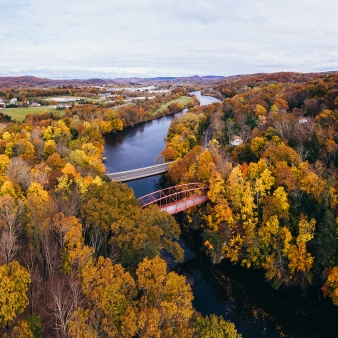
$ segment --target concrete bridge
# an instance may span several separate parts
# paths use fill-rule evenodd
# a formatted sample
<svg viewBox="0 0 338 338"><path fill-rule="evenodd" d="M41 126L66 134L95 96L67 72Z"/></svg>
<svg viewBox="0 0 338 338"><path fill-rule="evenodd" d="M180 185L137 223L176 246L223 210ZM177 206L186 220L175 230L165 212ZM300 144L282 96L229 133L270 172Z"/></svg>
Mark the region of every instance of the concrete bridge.
<svg viewBox="0 0 338 338"><path fill-rule="evenodd" d="M167 162L165 163L159 164L142 168L131 170L120 172L105 174L108 176L112 179L113 179L117 182L125 182L139 179L147 177L153 176L167 172L170 164L171 162Z"/></svg>
<svg viewBox="0 0 338 338"><path fill-rule="evenodd" d="M140 203L143 208L149 205L154 204L158 205L162 211L166 211L170 214L175 214L179 212L187 209L196 205L206 202L208 198L207 192L209 188L199 183L189 183L185 184L176 186L157 191L139 198Z"/></svg>

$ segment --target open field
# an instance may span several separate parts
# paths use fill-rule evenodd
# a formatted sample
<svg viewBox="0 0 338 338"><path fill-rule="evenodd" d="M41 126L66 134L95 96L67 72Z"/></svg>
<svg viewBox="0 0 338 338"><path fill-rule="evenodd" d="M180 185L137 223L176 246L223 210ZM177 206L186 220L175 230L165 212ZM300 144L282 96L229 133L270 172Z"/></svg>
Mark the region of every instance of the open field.
<svg viewBox="0 0 338 338"><path fill-rule="evenodd" d="M64 115L64 110L57 110L57 109L46 106L47 107L32 107L24 108L26 107L14 108L1 108L0 111L1 112L12 117L12 119L21 122L23 121L26 115L31 114L41 114L44 112L57 112L61 114L59 115Z"/></svg>
<svg viewBox="0 0 338 338"><path fill-rule="evenodd" d="M164 104L154 112L154 115L158 113L156 112L166 109L170 104L175 103L179 103L183 105L184 107L191 99L191 97L186 96L182 96L178 98L170 101Z"/></svg>
<svg viewBox="0 0 338 338"><path fill-rule="evenodd" d="M87 100L94 103L102 101L99 96L90 97L78 96L73 96L59 95L59 96L52 97L54 96L42 97L44 96L39 97L35 97L34 100L48 100L52 101L56 99L67 99L65 101L61 101L67 103L73 102L76 103L76 100L80 99L83 100ZM57 101L59 100L55 100Z"/></svg>

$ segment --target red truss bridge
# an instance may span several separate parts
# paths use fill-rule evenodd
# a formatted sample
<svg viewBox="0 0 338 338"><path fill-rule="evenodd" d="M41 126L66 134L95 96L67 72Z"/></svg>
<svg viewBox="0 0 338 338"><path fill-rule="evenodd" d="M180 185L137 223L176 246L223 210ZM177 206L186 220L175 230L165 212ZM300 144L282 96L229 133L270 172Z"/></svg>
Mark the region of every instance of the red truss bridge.
<svg viewBox="0 0 338 338"><path fill-rule="evenodd" d="M161 190L152 193L139 198L140 203L143 208L149 205L154 204L158 205L162 211L166 211L170 214L175 214L181 211L183 211L193 206L206 202L208 199L207 193L208 187L204 186L199 183L191 183L187 184L184 184L171 187Z"/></svg>

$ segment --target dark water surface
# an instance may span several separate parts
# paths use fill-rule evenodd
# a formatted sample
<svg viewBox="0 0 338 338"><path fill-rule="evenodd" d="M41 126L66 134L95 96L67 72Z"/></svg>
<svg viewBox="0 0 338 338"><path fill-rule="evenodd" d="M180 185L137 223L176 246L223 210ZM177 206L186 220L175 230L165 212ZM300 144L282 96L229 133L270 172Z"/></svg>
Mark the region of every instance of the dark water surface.
<svg viewBox="0 0 338 338"><path fill-rule="evenodd" d="M255 271L231 265L227 261L213 267L208 257L199 250L201 240L198 233L183 226L181 215L176 218L182 226L182 234L180 243L185 250L185 261L181 264L171 264L172 268L181 274L185 275L192 288L194 296L193 307L204 315L216 314L234 322L238 330L244 338L275 337L293 337L297 338L326 337L338 337L338 308L332 305L330 299L323 299L321 293L314 291L303 292L298 289L276 291L264 282L264 277L261 271ZM165 147L164 139L173 118L186 113L184 112L142 124L105 137L105 152L107 173L139 168L152 165L156 162L156 157ZM159 182L161 175L126 183L135 190L135 196L139 197L152 192L161 188ZM215 98L201 95L197 93L202 105L220 101ZM166 257L169 263L171 257Z"/></svg>
<svg viewBox="0 0 338 338"><path fill-rule="evenodd" d="M127 170L135 169L148 166L155 164L157 155L165 148L165 138L171 122L174 118L182 115L188 110L186 109L181 112L170 116L163 117L159 119L143 123L132 128L128 128L120 132L105 136L105 152L107 173L117 172ZM161 175L151 177L126 183L135 190L135 196L139 197L160 189L159 182ZM199 98L201 106L221 101L216 98L208 96L203 96L198 92L191 92Z"/></svg>

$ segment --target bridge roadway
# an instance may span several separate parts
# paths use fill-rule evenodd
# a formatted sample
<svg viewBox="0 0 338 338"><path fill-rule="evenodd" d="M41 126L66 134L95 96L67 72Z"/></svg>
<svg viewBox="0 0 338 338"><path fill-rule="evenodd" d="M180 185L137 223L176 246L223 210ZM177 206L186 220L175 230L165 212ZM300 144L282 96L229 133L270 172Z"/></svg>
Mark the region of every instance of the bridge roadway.
<svg viewBox="0 0 338 338"><path fill-rule="evenodd" d="M159 164L147 167L131 170L120 172L105 174L108 176L112 179L113 179L117 182L125 182L139 179L147 177L153 176L167 172L170 164L172 162L167 162L165 163Z"/></svg>
<svg viewBox="0 0 338 338"><path fill-rule="evenodd" d="M205 202L208 200L208 196L205 194L204 194L197 196L193 196L190 198L185 199L171 204L160 206L161 211L165 211L170 214L175 214L179 212L183 211L189 208Z"/></svg>

